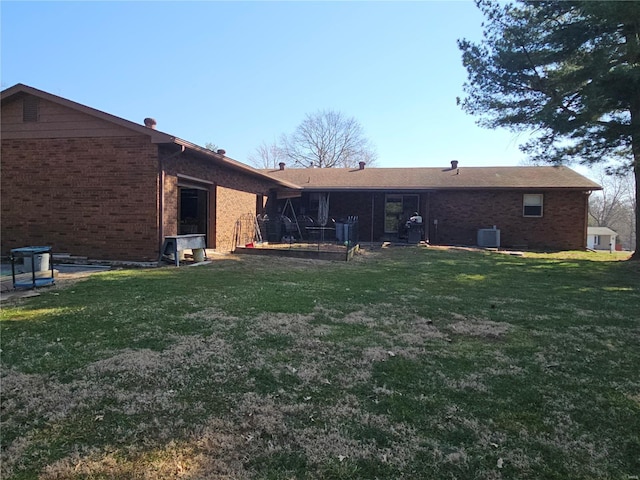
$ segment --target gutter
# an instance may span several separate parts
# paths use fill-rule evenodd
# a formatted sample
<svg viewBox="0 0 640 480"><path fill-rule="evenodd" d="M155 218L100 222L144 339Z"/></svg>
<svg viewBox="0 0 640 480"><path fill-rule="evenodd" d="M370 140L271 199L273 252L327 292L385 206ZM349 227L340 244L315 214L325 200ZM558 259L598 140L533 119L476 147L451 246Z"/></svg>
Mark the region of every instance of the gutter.
<svg viewBox="0 0 640 480"><path fill-rule="evenodd" d="M378 192L400 191L409 192L423 192L427 191L431 192L440 191L493 191L497 190L504 191L531 191L535 190L558 191L562 190L590 192L592 190L601 190L601 187L597 188L593 186L585 187L575 186L571 187L551 186L458 186L396 186L391 185L387 186L381 186L369 187L363 186L353 187L317 186L309 187L299 186L298 188L305 192L369 192L373 191Z"/></svg>
<svg viewBox="0 0 640 480"><path fill-rule="evenodd" d="M216 161L224 166L249 175L256 177L273 184L291 189L300 190L300 186L287 181L278 179L263 173L245 164L230 158L225 155L218 153L181 139L175 137L174 143L182 147Z"/></svg>

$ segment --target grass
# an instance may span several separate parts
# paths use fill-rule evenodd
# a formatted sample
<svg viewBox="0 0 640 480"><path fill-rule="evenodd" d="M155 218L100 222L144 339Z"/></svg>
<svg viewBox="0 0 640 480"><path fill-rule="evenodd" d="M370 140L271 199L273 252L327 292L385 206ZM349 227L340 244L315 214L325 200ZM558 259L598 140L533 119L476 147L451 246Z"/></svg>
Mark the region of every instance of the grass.
<svg viewBox="0 0 640 480"><path fill-rule="evenodd" d="M255 257L228 257L203 267L112 271L60 288L44 289L41 296L2 307L2 342L1 477L8 479L200 478L311 479L433 478L456 479L633 479L640 475L640 268L619 255L572 253L515 257L496 253L418 248L392 248L360 254L350 263Z"/></svg>

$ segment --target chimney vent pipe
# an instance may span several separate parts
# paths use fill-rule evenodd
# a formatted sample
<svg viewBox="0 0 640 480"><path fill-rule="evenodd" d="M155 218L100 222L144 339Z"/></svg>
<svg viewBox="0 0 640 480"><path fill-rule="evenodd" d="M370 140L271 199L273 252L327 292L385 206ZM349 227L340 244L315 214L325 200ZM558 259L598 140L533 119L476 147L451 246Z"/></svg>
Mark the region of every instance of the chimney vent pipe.
<svg viewBox="0 0 640 480"><path fill-rule="evenodd" d="M360 170L364 170L365 168L366 162L362 161L360 161L359 164L359 168Z"/></svg>
<svg viewBox="0 0 640 480"><path fill-rule="evenodd" d="M227 152L223 149L218 149L216 153L218 153L220 155L225 155L226 153Z"/></svg>
<svg viewBox="0 0 640 480"><path fill-rule="evenodd" d="M458 165L459 162L456 160L452 160L451 163L451 168L452 170L457 169Z"/></svg>
<svg viewBox="0 0 640 480"><path fill-rule="evenodd" d="M279 169L281 170L285 170L285 163L283 162L281 162L277 165L279 165Z"/></svg>
<svg viewBox="0 0 640 480"><path fill-rule="evenodd" d="M144 125L149 128L154 129L156 128L157 123L155 119L148 117L144 119Z"/></svg>

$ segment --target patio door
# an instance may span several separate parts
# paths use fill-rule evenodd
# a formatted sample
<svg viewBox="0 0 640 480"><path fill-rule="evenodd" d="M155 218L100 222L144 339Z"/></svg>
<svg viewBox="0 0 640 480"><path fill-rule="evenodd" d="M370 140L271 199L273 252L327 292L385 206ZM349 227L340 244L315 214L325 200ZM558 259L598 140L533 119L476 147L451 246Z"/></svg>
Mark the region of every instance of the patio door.
<svg viewBox="0 0 640 480"><path fill-rule="evenodd" d="M209 204L209 191L204 188L195 188L191 186L179 186L179 200L178 231L180 235L189 234L208 234Z"/></svg>
<svg viewBox="0 0 640 480"><path fill-rule="evenodd" d="M416 193L407 195L399 194L387 194L385 198L384 227L386 234L395 234L399 233L401 227L415 211L418 211L419 197Z"/></svg>

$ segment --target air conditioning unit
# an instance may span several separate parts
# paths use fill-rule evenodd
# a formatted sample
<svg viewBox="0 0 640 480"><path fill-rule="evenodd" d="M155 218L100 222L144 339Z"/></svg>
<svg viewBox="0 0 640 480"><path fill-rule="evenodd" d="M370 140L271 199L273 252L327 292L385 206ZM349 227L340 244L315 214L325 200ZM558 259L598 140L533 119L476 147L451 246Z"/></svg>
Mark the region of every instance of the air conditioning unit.
<svg viewBox="0 0 640 480"><path fill-rule="evenodd" d="M500 247L500 230L495 228L491 229L479 229L477 236L477 245L481 247Z"/></svg>

